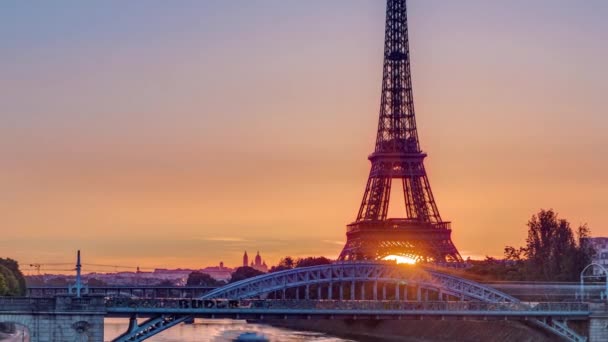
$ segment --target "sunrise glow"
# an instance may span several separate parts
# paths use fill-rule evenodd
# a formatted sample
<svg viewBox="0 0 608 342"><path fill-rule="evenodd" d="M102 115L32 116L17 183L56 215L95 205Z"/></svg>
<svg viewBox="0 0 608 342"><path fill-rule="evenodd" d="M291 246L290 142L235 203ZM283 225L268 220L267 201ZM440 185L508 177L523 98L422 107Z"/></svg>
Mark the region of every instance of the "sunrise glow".
<svg viewBox="0 0 608 342"><path fill-rule="evenodd" d="M393 260L397 262L397 264L410 264L412 265L416 263L416 260L412 258L403 256L391 255L388 256L382 259L385 260Z"/></svg>

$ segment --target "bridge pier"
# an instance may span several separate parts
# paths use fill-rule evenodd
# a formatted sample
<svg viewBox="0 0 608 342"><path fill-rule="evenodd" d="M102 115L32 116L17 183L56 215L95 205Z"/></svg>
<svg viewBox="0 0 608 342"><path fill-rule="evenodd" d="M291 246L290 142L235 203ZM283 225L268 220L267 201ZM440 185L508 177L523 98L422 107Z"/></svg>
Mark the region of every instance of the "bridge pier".
<svg viewBox="0 0 608 342"><path fill-rule="evenodd" d="M589 318L588 331L589 342L593 342L608 341L608 308L606 304L591 304L592 313Z"/></svg>
<svg viewBox="0 0 608 342"><path fill-rule="evenodd" d="M351 281L350 297L351 300L355 300L355 281Z"/></svg>
<svg viewBox="0 0 608 342"><path fill-rule="evenodd" d="M21 298L8 297L0 299L0 322L19 324L27 328L31 342L81 341L94 342L104 342L104 318L106 311L104 299L97 297L86 297L82 298L68 297L40 298Z"/></svg>
<svg viewBox="0 0 608 342"><path fill-rule="evenodd" d="M333 283L330 282L329 284L328 291L328 298L326 298L332 300L333 298Z"/></svg>
<svg viewBox="0 0 608 342"><path fill-rule="evenodd" d="M400 287L399 283L396 283L395 286L395 298L396 300L400 300ZM407 299L406 297L405 299Z"/></svg>

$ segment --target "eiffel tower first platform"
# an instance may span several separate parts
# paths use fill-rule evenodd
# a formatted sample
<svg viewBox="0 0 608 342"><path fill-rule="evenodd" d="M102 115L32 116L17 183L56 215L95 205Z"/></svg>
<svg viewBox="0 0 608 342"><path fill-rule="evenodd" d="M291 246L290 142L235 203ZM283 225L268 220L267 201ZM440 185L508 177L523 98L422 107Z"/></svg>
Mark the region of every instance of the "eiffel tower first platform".
<svg viewBox="0 0 608 342"><path fill-rule="evenodd" d="M412 89L407 21L406 0L387 0L382 91L377 137L374 152L368 157L372 165L360 208L355 222L347 225L347 241L338 260L378 260L390 256L401 256L420 262L444 264L448 263L459 264L463 262L462 258L451 240L450 222L442 220L435 202L423 162L427 155L421 150L417 132ZM392 184L393 179L399 179L403 188L406 218L387 218Z"/></svg>

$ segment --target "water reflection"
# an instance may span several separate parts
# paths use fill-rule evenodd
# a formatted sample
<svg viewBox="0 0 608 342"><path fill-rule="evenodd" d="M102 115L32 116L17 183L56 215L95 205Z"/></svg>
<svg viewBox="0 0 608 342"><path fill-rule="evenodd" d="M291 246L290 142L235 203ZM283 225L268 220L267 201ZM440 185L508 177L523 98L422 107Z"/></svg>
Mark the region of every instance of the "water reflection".
<svg viewBox="0 0 608 342"><path fill-rule="evenodd" d="M306 342L310 341L321 342L345 342L349 340L329 336L320 333L299 331L277 328L265 325L255 324L250 324L242 320L199 320L197 319L194 324L185 325L181 324L163 332L150 339L151 342L189 342L193 341L200 342L220 342L233 341L240 335L246 332L253 332L264 335L270 342ZM106 319L105 324L105 339L109 341L125 331L128 325L128 321L123 319Z"/></svg>

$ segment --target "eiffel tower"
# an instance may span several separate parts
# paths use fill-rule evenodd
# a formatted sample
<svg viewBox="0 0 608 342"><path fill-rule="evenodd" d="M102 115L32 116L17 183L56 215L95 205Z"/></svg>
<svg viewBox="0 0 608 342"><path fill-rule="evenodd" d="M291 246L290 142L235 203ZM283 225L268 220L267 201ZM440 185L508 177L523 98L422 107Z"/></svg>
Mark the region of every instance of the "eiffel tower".
<svg viewBox="0 0 608 342"><path fill-rule="evenodd" d="M442 220L433 196L423 162L427 155L421 150L416 125L412 89L407 21L406 0L387 0L382 92L377 137L374 151L369 157L371 169L359 211L356 220L347 226L347 241L338 260L379 260L389 256L405 257L417 262L434 263L463 263L462 258L451 240L450 222ZM387 218L393 179L400 179L403 187L406 218Z"/></svg>

